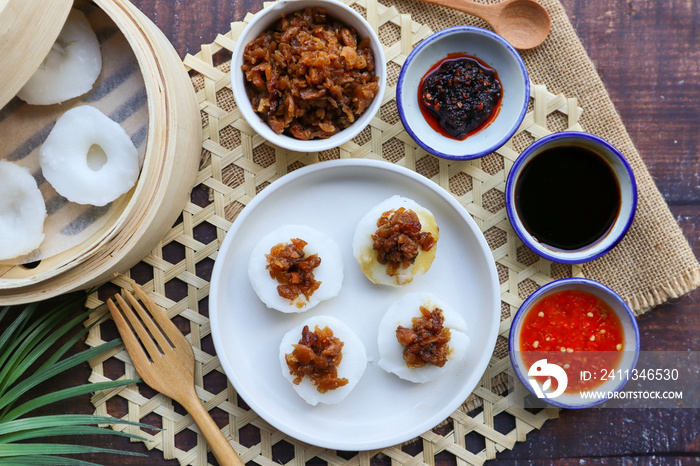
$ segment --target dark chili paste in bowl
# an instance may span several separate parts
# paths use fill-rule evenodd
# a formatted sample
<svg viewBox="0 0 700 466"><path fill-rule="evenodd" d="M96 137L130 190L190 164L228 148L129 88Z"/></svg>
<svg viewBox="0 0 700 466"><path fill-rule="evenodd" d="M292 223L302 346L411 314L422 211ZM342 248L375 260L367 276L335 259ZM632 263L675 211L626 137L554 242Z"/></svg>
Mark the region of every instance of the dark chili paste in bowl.
<svg viewBox="0 0 700 466"><path fill-rule="evenodd" d="M418 101L423 115L432 128L445 136L462 140L488 126L498 113L500 108L503 92L497 72L476 58L460 53L451 53L432 67L423 77L418 88Z"/></svg>

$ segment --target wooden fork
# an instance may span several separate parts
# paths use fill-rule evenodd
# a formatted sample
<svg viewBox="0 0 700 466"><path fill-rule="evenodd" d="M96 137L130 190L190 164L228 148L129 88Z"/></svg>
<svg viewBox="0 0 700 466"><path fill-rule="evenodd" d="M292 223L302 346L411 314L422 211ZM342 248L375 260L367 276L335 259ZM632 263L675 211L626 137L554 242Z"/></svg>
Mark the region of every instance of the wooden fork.
<svg viewBox="0 0 700 466"><path fill-rule="evenodd" d="M134 285L133 289L141 304L128 290L123 291L131 306L118 293L114 296L119 306L111 298L106 302L134 365L143 380L151 387L181 404L191 416L205 438L219 464L229 466L244 466L244 464L211 417L196 393L194 382L194 354L191 346L184 336L162 311L138 286Z"/></svg>

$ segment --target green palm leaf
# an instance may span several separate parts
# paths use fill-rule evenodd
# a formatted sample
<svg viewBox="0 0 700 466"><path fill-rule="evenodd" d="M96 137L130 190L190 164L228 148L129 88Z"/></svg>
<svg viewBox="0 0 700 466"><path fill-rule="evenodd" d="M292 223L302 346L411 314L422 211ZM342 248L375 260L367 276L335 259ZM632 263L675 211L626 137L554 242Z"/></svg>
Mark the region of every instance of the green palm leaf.
<svg viewBox="0 0 700 466"><path fill-rule="evenodd" d="M22 313L12 322L9 325L0 337L0 367L5 367L7 359L13 354L13 351L22 341L18 338L26 326L26 325L30 323L30 319L36 309L37 305L33 304L26 307ZM10 308L5 308L0 319L0 323L3 320Z"/></svg>
<svg viewBox="0 0 700 466"><path fill-rule="evenodd" d="M121 344L121 340L117 339L112 341L71 356L50 367L33 374L10 389L0 399L0 409L4 408L15 401L28 390L58 374L79 365L100 354Z"/></svg>
<svg viewBox="0 0 700 466"><path fill-rule="evenodd" d="M118 435L140 440L145 440L137 435L98 427L105 424L123 424L135 426L153 428L144 424L103 416L75 414L24 417L36 409L55 402L105 389L111 389L140 382L136 380L120 380L72 387L30 399L18 405L20 398L29 390L68 370L77 366L121 344L119 339L64 357L73 346L90 330L91 326L77 329L92 311L79 311L86 295L77 295L57 305L52 309L42 309L35 304L28 305L18 312L12 312L11 308L0 309L0 326L5 327L0 336L0 465L10 464L33 465L53 464L58 465L93 465L94 463L54 455L65 455L87 453L113 453L144 456L137 453L81 445L48 443L26 443L30 439L40 440L45 437L95 435ZM61 339L67 341L54 350ZM14 315L13 320L8 322L8 318Z"/></svg>
<svg viewBox="0 0 700 466"><path fill-rule="evenodd" d="M103 428L90 426L75 426L71 425L69 426L47 427L34 429L8 434L2 437L1 443L6 444L16 442L23 440L54 436L87 435L113 435L134 438L143 441L147 440L142 437L137 437L125 432L115 431L109 431ZM0 445L0 450L2 449L2 445Z"/></svg>
<svg viewBox="0 0 700 466"><path fill-rule="evenodd" d="M90 325L84 328L58 349L46 361L38 370L42 370L56 363L64 355L85 335L95 326L104 321L109 314L107 313ZM83 314L75 318L72 322L81 322L91 314L94 310L90 309Z"/></svg>
<svg viewBox="0 0 700 466"><path fill-rule="evenodd" d="M73 397L108 389L116 388L121 386L133 384L140 382L140 380L133 380L120 380L83 385L69 388L41 396L28 401L9 412L1 419L4 421L12 421L25 414L33 410L46 405Z"/></svg>
<svg viewBox="0 0 700 466"><path fill-rule="evenodd" d="M0 465L7 466L24 466L31 465L38 466L42 465L61 466L101 466L95 463L69 458L47 455L43 456L33 455L28 455L26 456L20 456L5 458L0 458Z"/></svg>
<svg viewBox="0 0 700 466"><path fill-rule="evenodd" d="M119 422L120 424L135 425L142 427L151 427L146 425L130 421L120 420L113 417L107 416L76 414L66 414L62 415L50 415L24 419L0 423L0 443L2 443L3 436L7 434L30 430L45 428L73 426L81 426L93 424L103 424Z"/></svg>
<svg viewBox="0 0 700 466"><path fill-rule="evenodd" d="M60 311L51 313L44 319L37 319L37 324L30 334L25 337L20 337L21 343L0 373L0 393L4 392L5 388L12 384L62 336L73 328L88 316L91 310L79 315L58 329L53 331L54 326L66 314ZM69 304L63 307L68 310L74 307Z"/></svg>
<svg viewBox="0 0 700 466"><path fill-rule="evenodd" d="M77 445L31 443L20 444L0 445L0 458L24 455L42 455L49 454L54 455L69 454L92 453L98 452L105 453L113 453L134 456L143 456L142 454L98 447Z"/></svg>

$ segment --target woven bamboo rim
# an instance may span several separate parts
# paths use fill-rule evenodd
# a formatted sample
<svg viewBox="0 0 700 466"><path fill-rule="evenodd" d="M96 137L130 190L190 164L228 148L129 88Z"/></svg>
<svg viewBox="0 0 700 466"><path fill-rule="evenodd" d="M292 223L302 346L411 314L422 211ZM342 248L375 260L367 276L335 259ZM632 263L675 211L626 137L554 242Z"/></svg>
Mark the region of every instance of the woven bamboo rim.
<svg viewBox="0 0 700 466"><path fill-rule="evenodd" d="M398 69L414 46L431 33L429 28L412 20L410 16L372 0L346 0L347 4L360 11L380 34L388 62L388 88L380 112L358 137L336 149L317 153L295 153L269 145L243 120L231 96L228 62L214 66L231 55L238 36L252 16L233 24L231 31L202 46L202 52L183 60L191 72L202 116L202 162L195 189L209 191L209 204L189 202L182 213L182 222L174 226L138 267L152 269L152 278L140 279L141 287L183 328L189 329L188 337L195 350L197 391L208 409L218 412L217 420L243 461L273 466L279 462L273 447L281 441L293 446L294 458L284 458L285 464L301 465L315 457L333 466L370 465L376 456L389 457L394 465L434 464L436 454L446 451L455 456L458 465L479 465L526 439L527 434L558 414L556 409L532 413L518 407L513 393L507 393L508 377L507 339L511 317L530 292L557 277L582 275L580 266L559 266L536 256L519 242L506 217L502 196L508 171L521 150L532 141L557 130L582 130L579 120L583 112L576 99L550 93L543 85L533 85L531 106L517 134L494 154L472 161L448 162L425 153L404 131L394 104ZM369 158L402 165L424 175L448 190L468 211L485 234L498 268L502 298L499 338L488 367L474 393L441 426L423 434L410 444L357 453L353 456L304 444L279 432L243 404L227 380L211 346L210 325L205 311L209 288L207 265L217 257L219 247L237 214L266 185L300 166L337 158ZM180 464L208 465L206 444L190 418L177 412L171 400L135 385L95 394L92 399L97 414L112 414L134 421L140 420L160 424L164 430L154 432L132 427L117 427L145 437L147 447L162 450L166 459L177 458ZM123 346L91 361L91 383L137 376ZM95 347L114 336L109 322L92 328L86 343ZM105 312L98 292L89 297L87 305L98 309L87 323L91 323ZM252 445L240 444L242 430L258 431L261 441ZM112 285L129 289L137 271L113 278ZM163 248L181 249L183 259L173 264L163 259ZM173 296L167 283L177 280L187 284L187 296ZM197 235L197 228L215 229L217 239L205 245ZM469 435L482 439L484 447L476 453L467 449L465 437ZM182 446L175 437L188 432L195 438L189 445ZM505 432L498 424L505 416L514 427Z"/></svg>
<svg viewBox="0 0 700 466"><path fill-rule="evenodd" d="M129 269L151 250L176 219L187 199L197 173L200 147L199 141L191 136L201 131L196 102L189 79L175 50L154 24L126 0L96 0L95 4L109 16L126 37L136 56L145 81L149 119L146 153L143 169L135 190L126 197L110 222L88 240L70 250L43 261L36 269L26 269L20 266L4 271L0 280L0 304L16 304L41 300L74 290L90 288L107 280L115 273Z"/></svg>

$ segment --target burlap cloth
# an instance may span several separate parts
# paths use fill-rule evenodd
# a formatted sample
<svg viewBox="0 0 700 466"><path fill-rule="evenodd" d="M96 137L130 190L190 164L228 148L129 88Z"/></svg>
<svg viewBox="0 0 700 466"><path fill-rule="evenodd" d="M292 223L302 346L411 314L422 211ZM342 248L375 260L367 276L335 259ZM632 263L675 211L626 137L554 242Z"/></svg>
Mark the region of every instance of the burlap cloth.
<svg viewBox="0 0 700 466"><path fill-rule="evenodd" d="M679 297L700 285L700 266L629 136L593 64L581 43L561 3L557 0L539 0L550 13L552 21L551 33L545 43L534 49L520 52L533 82L544 84L550 92L576 98L584 111L579 123L585 130L606 139L621 151L633 168L638 186L639 202L634 223L624 239L612 252L583 266L583 274L609 286L623 296L637 314L641 314L671 298ZM428 25L434 32L459 23L488 27L482 20L448 9L411 0L383 2L388 5L395 4L400 11L410 13L415 22Z"/></svg>
<svg viewBox="0 0 700 466"><path fill-rule="evenodd" d="M192 201L185 208L181 219L140 265L111 282L126 288L135 278L186 332L195 350L197 391L207 407L221 414L217 419L243 460L271 466L279 462L302 465L316 456L331 465L369 464L376 455L386 455L396 464L434 463L436 454L447 450L462 464L480 464L521 440L559 412L550 408L534 414L518 407L507 389L507 338L511 317L525 298L539 286L555 278L583 275L604 283L618 292L638 314L700 286L700 266L630 139L602 83L558 0L541 0L552 17L552 31L546 42L536 49L521 52L533 84L531 108L517 136L495 153L474 161L448 163L422 151L403 130L395 105L395 84L400 66L414 45L434 31L462 23L486 27L483 21L443 8L408 0L345 0L375 25L387 53L389 90L378 115L360 136L338 148L320 153L298 154L269 145L241 118L230 90L229 59L244 23L232 23L232 30L203 46L199 54L185 57L201 107L203 130L203 158ZM268 184L292 170L319 161L348 157L367 157L399 164L421 173L451 192L476 220L492 249L499 273L502 300L499 338L488 368L470 398L439 427L420 436L420 442L350 456L306 445L275 430L248 408L227 381L211 343L207 304L211 265L232 222L249 201ZM537 138L564 129L584 130L603 137L619 148L634 169L640 197L635 220L625 239L608 255L582 266L564 266L541 259L522 245L508 223L504 208L505 177L520 151ZM177 458L183 464L207 464L206 444L199 434L189 444L181 441L183 433L197 432L196 425L169 400L139 385L95 394L92 400L98 414L114 414L133 421L159 422L163 429L157 432L128 428L148 439L146 446L162 450L166 458ZM91 383L137 376L122 346L91 362ZM114 330L103 324L92 328L87 343L94 347L113 336ZM281 441L293 445L294 459L278 457L273 447ZM240 443L245 429L256 431L260 441L244 445ZM484 439L478 448L467 448L466 438L475 435ZM169 285L174 280L187 284L186 297ZM175 264L167 261L162 251L181 252ZM98 307L103 303L97 293L89 298L87 306ZM215 240L203 244L203 231L215 232ZM90 322L105 311L98 310Z"/></svg>

